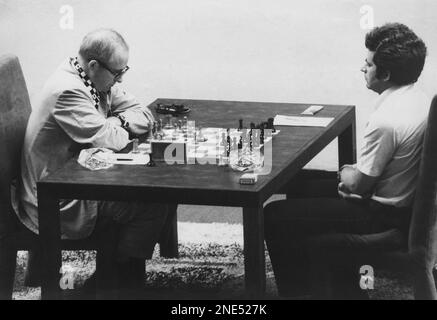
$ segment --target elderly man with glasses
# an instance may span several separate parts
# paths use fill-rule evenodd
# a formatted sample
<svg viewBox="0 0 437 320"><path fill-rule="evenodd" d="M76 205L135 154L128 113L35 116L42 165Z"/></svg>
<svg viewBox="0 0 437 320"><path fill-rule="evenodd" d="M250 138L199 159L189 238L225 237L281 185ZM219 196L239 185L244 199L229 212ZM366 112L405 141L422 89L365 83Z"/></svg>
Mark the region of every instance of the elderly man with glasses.
<svg viewBox="0 0 437 320"><path fill-rule="evenodd" d="M122 36L114 30L100 29L87 34L83 40L77 57L71 57L63 62L46 83L39 97L33 104L33 110L28 123L25 137L21 167L22 171L19 198L16 203L16 212L22 223L32 231L38 234L38 215L36 182L60 167L68 160L78 155L81 149L89 147L104 147L117 151L127 146L131 137L146 133L149 124L155 120L149 109L139 104L134 97L122 90L118 85L128 69L129 48ZM144 278L144 266L135 270L134 266L138 266L137 260L151 257L154 246L158 239L168 213L168 205L156 204L63 200L60 205L62 239L78 239L87 237L95 230L105 230L111 226L117 227L117 250L116 260L119 272L118 278L124 280L123 286L136 284Z"/></svg>

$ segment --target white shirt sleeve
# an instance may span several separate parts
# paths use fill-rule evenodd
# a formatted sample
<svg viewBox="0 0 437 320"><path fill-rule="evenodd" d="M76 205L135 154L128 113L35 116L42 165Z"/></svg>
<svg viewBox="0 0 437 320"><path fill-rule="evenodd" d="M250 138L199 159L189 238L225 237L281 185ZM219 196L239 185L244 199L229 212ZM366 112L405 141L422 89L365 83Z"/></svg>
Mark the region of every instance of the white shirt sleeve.
<svg viewBox="0 0 437 320"><path fill-rule="evenodd" d="M78 90L63 91L59 96L53 111L53 115L55 120L71 139L80 144L90 144L95 147L105 147L116 151L124 148L129 142L129 135L126 130L107 121L105 117L97 111L90 101L85 92Z"/></svg>
<svg viewBox="0 0 437 320"><path fill-rule="evenodd" d="M392 159L395 152L396 144L396 138L394 128L385 124L383 121L377 121L371 119L366 127L364 135L363 145L359 159L357 163L357 169L364 174L374 177L379 177L382 173L387 165Z"/></svg>

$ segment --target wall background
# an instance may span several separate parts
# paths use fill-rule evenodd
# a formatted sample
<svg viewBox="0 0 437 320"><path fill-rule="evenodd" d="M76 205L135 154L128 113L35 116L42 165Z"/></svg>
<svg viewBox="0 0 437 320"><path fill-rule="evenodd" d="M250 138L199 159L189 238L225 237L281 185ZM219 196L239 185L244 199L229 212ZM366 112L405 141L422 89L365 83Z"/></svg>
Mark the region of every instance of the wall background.
<svg viewBox="0 0 437 320"><path fill-rule="evenodd" d="M366 89L360 69L365 58L364 36L367 31L360 28L360 7L370 5L374 9L375 25L395 21L405 23L423 38L429 49L429 55L419 85L430 95L437 93L437 0L202 0L34 0L0 0L0 53L14 53L20 58L31 97L38 93L46 79L64 58L75 55L82 37L90 30L100 27L112 27L123 34L131 47L130 71L125 77L124 86L146 104L159 97L229 100L353 104L357 106L357 132L360 136L376 95ZM309 166L332 169L336 167L336 146L332 145ZM59 8L69 4L74 10L74 30L64 30L59 25L62 15Z"/></svg>

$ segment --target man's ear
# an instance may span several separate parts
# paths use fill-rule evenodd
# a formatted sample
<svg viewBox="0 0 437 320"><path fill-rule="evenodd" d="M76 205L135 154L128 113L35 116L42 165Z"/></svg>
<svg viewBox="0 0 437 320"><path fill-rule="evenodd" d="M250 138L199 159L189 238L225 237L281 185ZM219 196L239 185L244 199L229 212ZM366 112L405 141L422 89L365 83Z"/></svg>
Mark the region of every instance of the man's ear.
<svg viewBox="0 0 437 320"><path fill-rule="evenodd" d="M385 82L390 81L391 75L390 71L386 71L382 74L381 75L380 80L385 81Z"/></svg>
<svg viewBox="0 0 437 320"><path fill-rule="evenodd" d="M90 60L88 63L88 69L91 70L95 70L98 66L98 62L95 60Z"/></svg>

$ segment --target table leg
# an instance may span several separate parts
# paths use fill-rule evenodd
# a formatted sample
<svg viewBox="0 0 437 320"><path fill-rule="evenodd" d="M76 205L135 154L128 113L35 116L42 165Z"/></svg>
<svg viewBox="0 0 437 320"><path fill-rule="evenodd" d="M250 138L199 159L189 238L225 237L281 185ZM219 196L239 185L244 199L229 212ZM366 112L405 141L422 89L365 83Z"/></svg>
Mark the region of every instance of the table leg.
<svg viewBox="0 0 437 320"><path fill-rule="evenodd" d="M38 202L39 224L39 235L41 243L42 255L43 262L41 294L41 299L60 299L60 269L62 265L60 229L59 200L52 196L50 189L44 185L38 185Z"/></svg>
<svg viewBox="0 0 437 320"><path fill-rule="evenodd" d="M14 282L14 278L16 266L17 250L13 241L12 237L6 237L0 240L0 300L11 300L13 291Z"/></svg>
<svg viewBox="0 0 437 320"><path fill-rule="evenodd" d="M338 150L339 168L345 164L352 164L356 163L356 131L355 116L350 126L345 129L338 137Z"/></svg>
<svg viewBox="0 0 437 320"><path fill-rule="evenodd" d="M244 247L245 271L245 289L247 298L252 299L261 298L265 293L266 280L265 267L264 233L264 219L262 206L258 207L247 207L243 208Z"/></svg>
<svg viewBox="0 0 437 320"><path fill-rule="evenodd" d="M172 258L178 258L178 243L177 220L177 205L169 204L169 211L162 233L159 241L160 247L160 253L161 257Z"/></svg>

